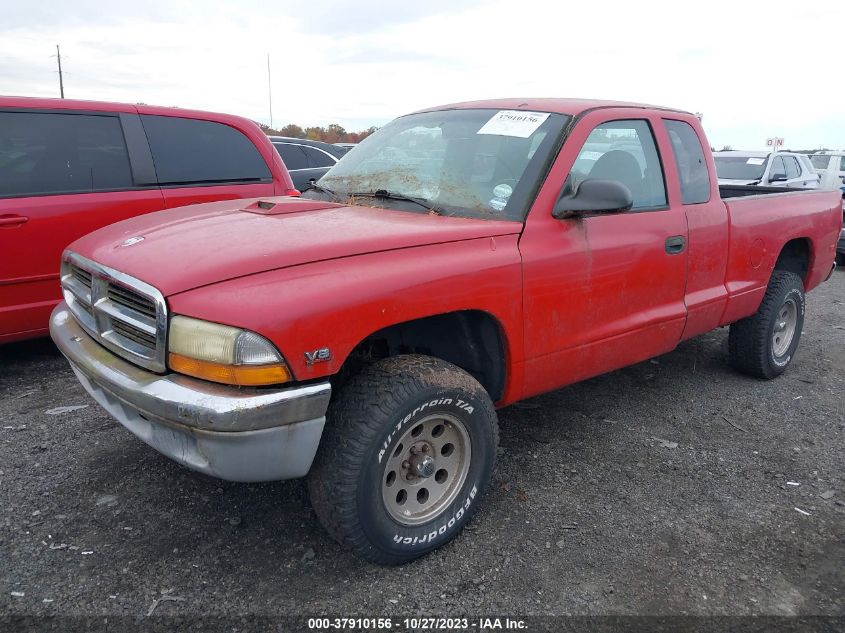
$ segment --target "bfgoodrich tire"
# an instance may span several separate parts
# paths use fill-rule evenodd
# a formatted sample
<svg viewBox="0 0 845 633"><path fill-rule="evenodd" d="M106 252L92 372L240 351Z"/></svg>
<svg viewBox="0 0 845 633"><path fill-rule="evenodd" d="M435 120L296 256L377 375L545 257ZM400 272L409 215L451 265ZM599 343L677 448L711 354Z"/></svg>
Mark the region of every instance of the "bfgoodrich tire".
<svg viewBox="0 0 845 633"><path fill-rule="evenodd" d="M347 383L330 406L326 430L307 482L311 503L322 524L334 538L368 560L382 564L401 564L425 554L455 538L474 512L491 479L498 442L497 416L489 395L473 377L450 363L426 356L410 355L389 358L370 366Z"/></svg>
<svg viewBox="0 0 845 633"><path fill-rule="evenodd" d="M783 271L774 271L760 306L755 314L731 325L729 336L729 352L731 364L739 371L758 378L771 379L783 373L792 360L799 343L805 315L805 295L802 279L794 273Z"/></svg>

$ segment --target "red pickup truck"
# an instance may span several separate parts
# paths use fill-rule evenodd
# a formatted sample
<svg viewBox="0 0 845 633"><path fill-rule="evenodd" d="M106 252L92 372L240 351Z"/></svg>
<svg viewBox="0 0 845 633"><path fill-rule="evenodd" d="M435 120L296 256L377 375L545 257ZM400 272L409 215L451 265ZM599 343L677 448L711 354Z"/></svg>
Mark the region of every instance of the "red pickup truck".
<svg viewBox="0 0 845 633"><path fill-rule="evenodd" d="M155 449L190 468L225 479L251 482L307 476L311 500L321 522L336 538L370 560L388 564L406 562L451 540L474 512L490 480L497 452L497 407L668 352L684 340L728 324L731 363L749 375L773 379L792 361L801 335L806 293L831 275L841 218L839 193L819 191L775 193L717 187L713 158L698 120L687 112L632 104L550 99L464 103L418 112L389 123L350 152L302 198L260 198L169 210L116 224L80 239L65 253L61 277L65 300L52 314L51 334L87 391L122 424Z"/></svg>
<svg viewBox="0 0 845 633"><path fill-rule="evenodd" d="M285 166L264 133L254 122L236 116L170 108L102 102L0 96L0 344L46 335L50 313L61 298L57 275L62 252L73 240L111 223L149 212L208 201L295 193L294 187Z"/></svg>

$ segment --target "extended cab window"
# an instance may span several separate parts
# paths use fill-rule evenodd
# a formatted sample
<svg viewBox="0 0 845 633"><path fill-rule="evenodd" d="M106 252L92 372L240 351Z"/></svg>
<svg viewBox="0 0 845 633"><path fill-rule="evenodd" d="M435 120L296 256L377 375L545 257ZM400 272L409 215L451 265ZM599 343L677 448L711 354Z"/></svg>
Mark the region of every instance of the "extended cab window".
<svg viewBox="0 0 845 633"><path fill-rule="evenodd" d="M88 192L131 188L133 183L123 131L118 117L101 115L20 112L0 112L0 196L17 196Z"/></svg>
<svg viewBox="0 0 845 633"><path fill-rule="evenodd" d="M166 116L142 115L142 120L149 142L160 185L173 185L238 182L258 182L272 179L269 168L253 143L241 132L227 125L214 122Z"/></svg>
<svg viewBox="0 0 845 633"><path fill-rule="evenodd" d="M679 175L683 205L704 203L710 199L710 180L706 165L704 152L698 136L692 126L685 122L676 120L663 120L672 145L676 166Z"/></svg>
<svg viewBox="0 0 845 633"><path fill-rule="evenodd" d="M571 176L575 185L587 179L616 180L626 185L631 192L634 203L632 209L647 209L666 206L667 201L663 173L652 132L646 120L621 120L601 124L592 130L573 166Z"/></svg>

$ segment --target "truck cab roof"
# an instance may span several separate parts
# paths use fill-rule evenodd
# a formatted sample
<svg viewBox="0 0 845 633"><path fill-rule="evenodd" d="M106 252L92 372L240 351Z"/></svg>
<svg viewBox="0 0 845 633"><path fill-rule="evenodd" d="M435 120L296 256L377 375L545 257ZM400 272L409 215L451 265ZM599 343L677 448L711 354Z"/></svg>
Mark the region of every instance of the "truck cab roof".
<svg viewBox="0 0 845 633"><path fill-rule="evenodd" d="M560 98L502 98L485 100L461 102L423 109L418 112L454 109L490 109L534 111L555 113L575 116L590 110L609 108L622 108L645 109L669 111L687 114L692 114L683 110L633 102L590 99Z"/></svg>

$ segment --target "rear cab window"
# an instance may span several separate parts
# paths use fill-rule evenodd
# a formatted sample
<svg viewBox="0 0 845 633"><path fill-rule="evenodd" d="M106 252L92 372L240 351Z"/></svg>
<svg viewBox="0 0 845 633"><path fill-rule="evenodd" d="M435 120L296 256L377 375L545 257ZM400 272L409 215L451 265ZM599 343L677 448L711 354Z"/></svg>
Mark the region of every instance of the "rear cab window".
<svg viewBox="0 0 845 633"><path fill-rule="evenodd" d="M11 197L121 190L134 187L127 149L119 117L112 115L42 112L6 112L0 112L0 197Z"/></svg>
<svg viewBox="0 0 845 633"><path fill-rule="evenodd" d="M256 147L241 131L222 123L177 117L153 115L142 115L141 119L149 142L160 186L172 186L198 184L268 182L273 179L268 166Z"/></svg>

